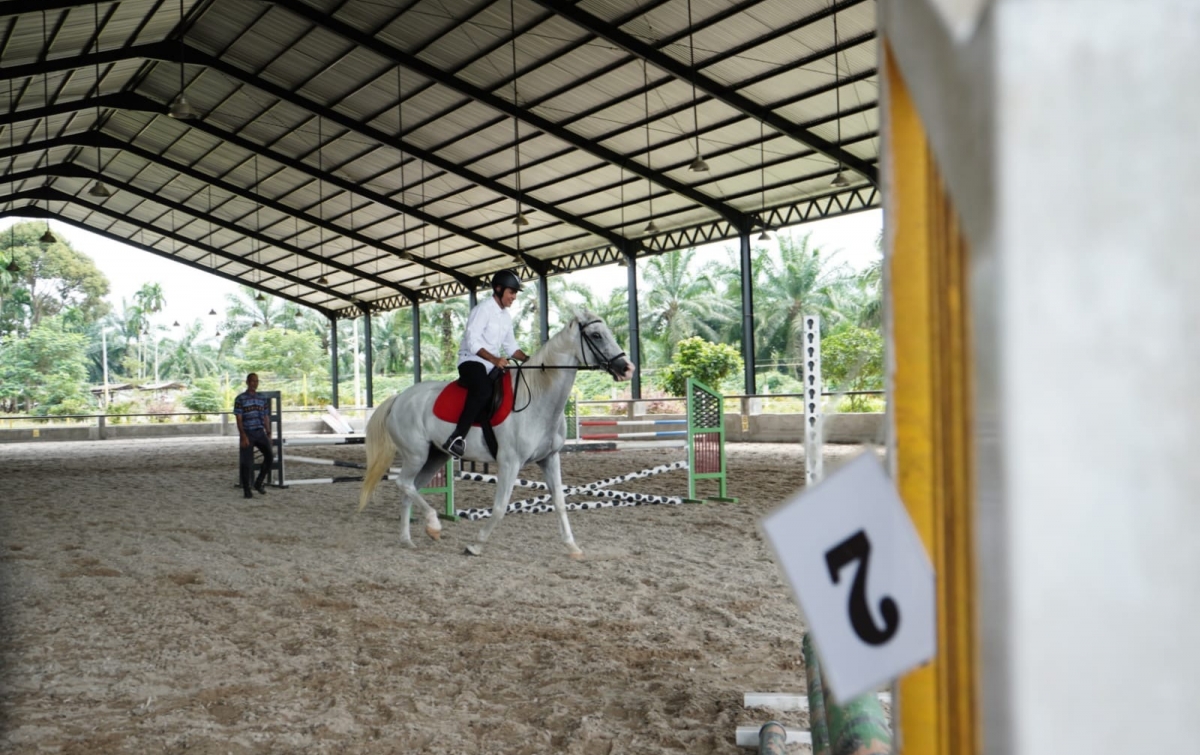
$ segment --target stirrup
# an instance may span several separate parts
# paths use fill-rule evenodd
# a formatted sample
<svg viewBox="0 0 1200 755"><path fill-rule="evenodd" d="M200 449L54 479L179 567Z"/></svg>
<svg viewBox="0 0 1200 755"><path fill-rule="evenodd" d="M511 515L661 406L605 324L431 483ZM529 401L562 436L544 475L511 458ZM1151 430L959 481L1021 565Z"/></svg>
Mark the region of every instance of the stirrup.
<svg viewBox="0 0 1200 755"><path fill-rule="evenodd" d="M444 444L442 448L454 458L461 459L465 453L465 439L461 436L455 436Z"/></svg>

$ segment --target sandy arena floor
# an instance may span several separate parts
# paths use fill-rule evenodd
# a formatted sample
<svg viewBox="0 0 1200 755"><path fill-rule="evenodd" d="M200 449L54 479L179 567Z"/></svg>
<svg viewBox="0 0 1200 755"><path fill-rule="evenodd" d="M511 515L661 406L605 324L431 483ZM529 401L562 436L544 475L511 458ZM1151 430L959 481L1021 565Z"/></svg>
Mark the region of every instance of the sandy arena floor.
<svg viewBox="0 0 1200 755"><path fill-rule="evenodd" d="M440 543L414 531L415 549L399 546L398 496L392 483L382 483L373 506L356 516L358 483L295 487L245 501L237 487L235 438L0 445L3 484L0 525L0 753L454 753L612 755L679 752L699 755L740 753L733 730L773 718L806 728L804 714L742 708L744 691L804 692L800 616L757 528L758 519L798 490L804 480L802 446L742 443L728 448L733 504L635 507L571 513L571 522L586 560L570 561L559 541L553 514L516 514L506 517L479 559L461 555L483 522L447 523ZM570 485L682 459L682 449L564 455L564 480ZM685 471L620 486L649 493L686 494ZM362 461L362 447L304 447L302 455ZM463 483L458 508L490 505L491 488ZM826 469L860 451L857 446L828 447ZM352 470L292 466L293 476L323 477Z"/></svg>

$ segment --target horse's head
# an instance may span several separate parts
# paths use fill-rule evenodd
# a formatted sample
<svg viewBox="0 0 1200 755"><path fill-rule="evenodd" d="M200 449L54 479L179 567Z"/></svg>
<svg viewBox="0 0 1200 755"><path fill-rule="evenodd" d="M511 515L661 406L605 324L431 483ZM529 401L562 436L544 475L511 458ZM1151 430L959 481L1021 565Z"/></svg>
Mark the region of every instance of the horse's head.
<svg viewBox="0 0 1200 755"><path fill-rule="evenodd" d="M621 381L632 379L636 366L627 359L608 326L599 318L586 311L575 314L574 323L579 336L581 359L584 366L601 367L616 380Z"/></svg>

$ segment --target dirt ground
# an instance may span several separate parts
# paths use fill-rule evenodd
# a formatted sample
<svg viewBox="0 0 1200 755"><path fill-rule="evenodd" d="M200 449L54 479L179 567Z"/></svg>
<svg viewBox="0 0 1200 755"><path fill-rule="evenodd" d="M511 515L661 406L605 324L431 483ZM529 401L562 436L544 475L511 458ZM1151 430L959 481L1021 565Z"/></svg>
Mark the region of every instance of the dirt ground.
<svg viewBox="0 0 1200 755"><path fill-rule="evenodd" d="M158 440L0 445L0 663L0 751L19 753L463 753L606 755L683 752L695 755L736 754L735 727L775 720L806 728L804 713L743 709L744 691L804 692L800 617L757 524L803 485L803 449L800 445L738 444L729 446L730 491L740 502L605 509L572 513L571 522L586 559L571 561L559 541L553 514L514 514L506 517L479 558L462 555L483 522L447 522L441 542L430 541L414 526L415 549L399 546L398 494L383 482L372 506L356 515L358 483L298 486L245 500L236 486L236 440L228 437ZM564 480L570 485L683 459L682 449L564 454ZM686 471L619 486L648 493L686 494ZM459 509L490 505L491 488L475 483L459 485ZM303 447L303 455L362 461L362 447ZM862 450L849 445L827 448L826 469ZM291 466L292 476L323 477L352 470ZM540 470L531 465L521 476L537 479Z"/></svg>

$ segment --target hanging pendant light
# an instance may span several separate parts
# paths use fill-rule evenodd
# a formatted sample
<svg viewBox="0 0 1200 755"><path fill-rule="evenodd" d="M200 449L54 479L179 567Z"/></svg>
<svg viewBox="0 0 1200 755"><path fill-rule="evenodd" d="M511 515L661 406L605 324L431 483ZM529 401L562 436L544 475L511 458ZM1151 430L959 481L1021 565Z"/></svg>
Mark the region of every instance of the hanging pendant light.
<svg viewBox="0 0 1200 755"><path fill-rule="evenodd" d="M322 118L318 113L317 117L318 137L317 153L318 157L318 226L319 238L318 249L319 255L324 261L324 228L323 181L323 139ZM322 263L319 268L320 274L316 282L324 287L329 282L324 273L324 264Z"/></svg>
<svg viewBox="0 0 1200 755"><path fill-rule="evenodd" d="M49 220L47 217L45 233L39 238L39 243L44 246L57 243L57 238L51 233ZM49 164L49 146L50 141L49 128L49 112L43 118L45 130L45 141L47 146L44 152L47 164ZM49 49L46 13L43 9L42 15L43 35L43 47L48 57ZM50 102L48 80L48 72L44 72L43 78L44 84L44 102L46 107L50 108ZM45 187L49 188L49 176L46 177ZM50 208L47 201L47 212Z"/></svg>
<svg viewBox="0 0 1200 755"><path fill-rule="evenodd" d="M210 312L208 313L210 316L214 316L217 315L215 308L214 309L210 309Z"/></svg>
<svg viewBox="0 0 1200 755"><path fill-rule="evenodd" d="M94 68L96 80L95 87L96 106L95 129L99 138L101 115L99 101L101 93L100 89L101 83L99 57ZM89 196L100 199L106 199L112 196L112 192L104 185L99 177L87 192ZM99 42L100 34L98 2L94 6L94 25L95 39L94 52L99 55ZM97 163L97 176L102 175L103 165L100 145L98 140L96 147Z"/></svg>
<svg viewBox="0 0 1200 755"><path fill-rule="evenodd" d="M691 0L687 2L690 67L692 82L693 108L695 139L695 157L688 167L691 172L707 172L709 168L708 164L702 158L700 149L698 115L698 105L695 81L696 72L695 67L692 11Z"/></svg>
<svg viewBox="0 0 1200 755"><path fill-rule="evenodd" d="M199 114L187 99L184 93L185 83L184 77L185 63L184 59L186 46L183 34L184 10L183 0L180 0L180 35L179 92L169 105L168 114L171 118L182 120L188 120L197 118Z"/></svg>
<svg viewBox="0 0 1200 755"><path fill-rule="evenodd" d="M647 65L645 59L642 59L643 77L644 111L645 125L647 170L652 173L652 157L650 141L648 79ZM653 192L651 180L647 177L647 195L650 220L644 229L644 233L653 234L659 232L654 220L653 203Z"/></svg>
<svg viewBox="0 0 1200 755"><path fill-rule="evenodd" d="M770 241L771 237L768 231L766 223L765 190L765 129L764 124L760 120L760 208L759 221L763 228L762 232L758 238L761 241Z"/></svg>
<svg viewBox="0 0 1200 755"><path fill-rule="evenodd" d="M835 92L835 115L837 135L837 147L840 151L842 142L841 127L840 92L840 69L837 50L839 42L837 16L835 7L832 14L834 39ZM835 188L846 188L851 184L844 175L842 162L839 157L836 174L830 185Z"/></svg>
<svg viewBox="0 0 1200 755"><path fill-rule="evenodd" d="M10 259L5 268L8 273L17 273L21 271L15 257L15 223L10 224ZM13 84L11 78L8 81L8 111L13 112ZM9 130L10 142L10 153L15 154L14 143L14 129L10 126ZM13 192L14 186L10 179L10 186L9 190L10 194Z"/></svg>
<svg viewBox="0 0 1200 755"><path fill-rule="evenodd" d="M514 159L515 169L514 173L516 194L516 212L512 224L518 228L516 238L518 256L521 248L521 242L520 229L529 225L529 221L522 212L521 191L521 165L519 131L519 122L515 111L518 107L517 59L517 38L515 30L515 0L510 0L510 21L513 97L514 114L512 119L513 131Z"/></svg>

